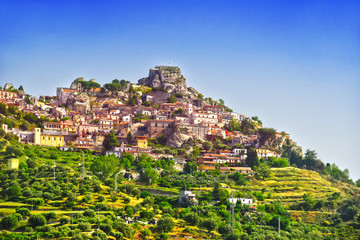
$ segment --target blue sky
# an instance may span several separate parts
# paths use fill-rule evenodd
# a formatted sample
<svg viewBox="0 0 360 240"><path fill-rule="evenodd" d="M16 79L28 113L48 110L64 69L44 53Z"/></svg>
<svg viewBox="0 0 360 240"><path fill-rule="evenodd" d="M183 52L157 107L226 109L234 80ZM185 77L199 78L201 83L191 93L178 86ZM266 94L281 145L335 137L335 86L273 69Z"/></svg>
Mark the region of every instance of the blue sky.
<svg viewBox="0 0 360 240"><path fill-rule="evenodd" d="M221 98L237 112L260 117L266 127L271 127L288 132L305 150L309 148L317 151L321 160L339 165L342 169L349 168L352 178L360 179L359 138L360 106L360 5L359 1L202 1L41 1L1 0L0 5L0 83L12 82L17 87L22 84L26 91L37 96L41 94L54 95L58 86L68 86L76 77L94 78L102 84L117 78L135 82L148 74L148 69L157 65L166 65L170 62L180 67L190 86L194 87L205 95L217 99Z"/></svg>

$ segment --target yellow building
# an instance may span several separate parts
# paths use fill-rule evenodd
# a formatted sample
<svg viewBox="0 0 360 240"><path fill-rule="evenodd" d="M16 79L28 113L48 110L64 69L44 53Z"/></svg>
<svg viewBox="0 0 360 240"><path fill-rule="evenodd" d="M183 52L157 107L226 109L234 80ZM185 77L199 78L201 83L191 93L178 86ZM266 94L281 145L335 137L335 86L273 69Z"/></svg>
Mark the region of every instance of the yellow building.
<svg viewBox="0 0 360 240"><path fill-rule="evenodd" d="M8 170L17 169L19 168L19 159L15 158L10 158L12 159L8 159Z"/></svg>
<svg viewBox="0 0 360 240"><path fill-rule="evenodd" d="M149 148L148 147L148 141L146 136L137 136L136 138L137 142L137 146L143 149Z"/></svg>
<svg viewBox="0 0 360 240"><path fill-rule="evenodd" d="M43 133L41 133L41 129L39 128L35 128L34 139L34 143L37 145L47 146L56 147L60 147L64 146L64 136L60 135L59 132Z"/></svg>

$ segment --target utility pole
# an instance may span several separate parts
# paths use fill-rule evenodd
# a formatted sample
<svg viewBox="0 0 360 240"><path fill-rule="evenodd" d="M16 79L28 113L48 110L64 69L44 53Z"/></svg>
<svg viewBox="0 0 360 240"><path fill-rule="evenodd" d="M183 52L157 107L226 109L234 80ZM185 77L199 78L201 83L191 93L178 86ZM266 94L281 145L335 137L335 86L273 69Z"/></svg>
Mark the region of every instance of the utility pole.
<svg viewBox="0 0 360 240"><path fill-rule="evenodd" d="M84 159L84 152L82 152L82 170L81 168L82 179L84 179L85 175Z"/></svg>
<svg viewBox="0 0 360 240"><path fill-rule="evenodd" d="M281 234L280 231L280 216L278 219L278 232L279 238Z"/></svg>
<svg viewBox="0 0 360 240"><path fill-rule="evenodd" d="M118 176L121 172L121 169L119 172L115 174L115 186L114 189L116 195L117 193L117 180Z"/></svg>
<svg viewBox="0 0 360 240"><path fill-rule="evenodd" d="M98 230L99 228L99 208L98 210Z"/></svg>
<svg viewBox="0 0 360 240"><path fill-rule="evenodd" d="M230 217L229 221L230 229L230 234L232 234L233 233L235 229L235 225L234 210L234 204L233 191L231 191L231 195L230 208Z"/></svg>
<svg viewBox="0 0 360 240"><path fill-rule="evenodd" d="M54 182L55 180L55 168L56 170L55 159L54 161Z"/></svg>

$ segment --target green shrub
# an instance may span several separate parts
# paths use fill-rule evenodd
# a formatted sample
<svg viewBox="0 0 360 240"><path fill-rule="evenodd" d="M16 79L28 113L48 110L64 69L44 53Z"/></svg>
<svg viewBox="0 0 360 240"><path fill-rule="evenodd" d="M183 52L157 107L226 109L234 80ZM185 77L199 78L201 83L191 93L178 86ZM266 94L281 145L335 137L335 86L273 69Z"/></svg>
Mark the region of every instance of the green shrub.
<svg viewBox="0 0 360 240"><path fill-rule="evenodd" d="M82 231L90 231L91 227L90 223L84 222L80 223L79 223L77 227L79 229Z"/></svg>
<svg viewBox="0 0 360 240"><path fill-rule="evenodd" d="M60 224L63 225L68 224L70 221L71 220L67 217L64 217L60 218Z"/></svg>
<svg viewBox="0 0 360 240"><path fill-rule="evenodd" d="M83 216L89 217L92 218L96 216L96 214L94 210L92 209L88 209L84 211Z"/></svg>
<svg viewBox="0 0 360 240"><path fill-rule="evenodd" d="M28 217L26 216L30 216L30 210L27 208L22 208L18 207L20 208L16 208L16 213L17 213L21 214L23 218Z"/></svg>
<svg viewBox="0 0 360 240"><path fill-rule="evenodd" d="M199 222L200 218L197 213L188 213L184 216L184 220L188 223L193 226L196 226Z"/></svg>
<svg viewBox="0 0 360 240"><path fill-rule="evenodd" d="M11 214L7 216L6 216L1 220L1 224L2 228L7 229L12 229L16 227L19 222L18 216L15 215L15 214Z"/></svg>
<svg viewBox="0 0 360 240"><path fill-rule="evenodd" d="M37 226L42 226L46 224L46 218L41 214L34 214L36 215L31 215L28 221L28 225L34 228L39 227Z"/></svg>
<svg viewBox="0 0 360 240"><path fill-rule="evenodd" d="M100 229L106 233L107 234L111 233L112 229L112 226L109 224L100 224Z"/></svg>
<svg viewBox="0 0 360 240"><path fill-rule="evenodd" d="M160 218L157 223L157 229L161 232L167 232L171 231L174 227L175 224L172 218L173 217L168 216L164 216Z"/></svg>

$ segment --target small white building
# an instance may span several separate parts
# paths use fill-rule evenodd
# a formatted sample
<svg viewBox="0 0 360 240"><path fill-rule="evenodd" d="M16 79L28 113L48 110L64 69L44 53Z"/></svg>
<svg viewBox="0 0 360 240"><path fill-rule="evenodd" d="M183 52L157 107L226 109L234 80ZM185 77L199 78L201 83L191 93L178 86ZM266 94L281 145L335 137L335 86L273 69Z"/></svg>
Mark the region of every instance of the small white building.
<svg viewBox="0 0 360 240"><path fill-rule="evenodd" d="M175 166L174 166L176 170L183 171L184 167L185 163L186 165L186 161L185 159L175 158L172 160L175 162Z"/></svg>
<svg viewBox="0 0 360 240"><path fill-rule="evenodd" d="M195 194L194 195L191 191L185 190L180 190L179 195L179 202L180 204L187 203L191 203L192 201L196 201Z"/></svg>
<svg viewBox="0 0 360 240"><path fill-rule="evenodd" d="M253 202L253 200L252 199L240 198L228 198L228 201L236 206L236 205L238 202L242 204L243 205L247 205L252 206Z"/></svg>
<svg viewBox="0 0 360 240"><path fill-rule="evenodd" d="M130 115L126 115L122 117L122 122L131 122L131 116Z"/></svg>

